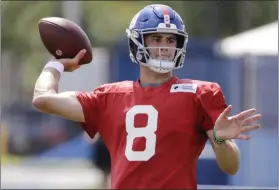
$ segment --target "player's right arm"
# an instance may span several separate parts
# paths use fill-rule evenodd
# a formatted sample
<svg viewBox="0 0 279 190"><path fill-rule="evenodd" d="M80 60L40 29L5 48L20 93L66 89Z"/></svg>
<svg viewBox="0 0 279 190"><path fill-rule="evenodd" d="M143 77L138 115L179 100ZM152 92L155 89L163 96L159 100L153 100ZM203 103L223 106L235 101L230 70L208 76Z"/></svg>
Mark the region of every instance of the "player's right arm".
<svg viewBox="0 0 279 190"><path fill-rule="evenodd" d="M82 106L76 96L76 92L68 92L58 93L58 84L60 77L60 73L57 69L53 68L44 68L42 72L36 82L34 90L33 100L33 104L36 108L45 113L57 115L74 121L81 122L85 122L85 118ZM80 67L78 65L79 60L83 57L85 51L80 51L74 59L62 59L58 61L64 65L64 71L72 71Z"/></svg>
<svg viewBox="0 0 279 190"><path fill-rule="evenodd" d="M45 68L42 72L37 81L35 85L33 100L33 104L36 108L45 113L50 114L54 114L74 121L81 122L85 121L81 105L77 99L75 92L66 92L58 93L58 82L60 77L60 73L56 69L50 68Z"/></svg>

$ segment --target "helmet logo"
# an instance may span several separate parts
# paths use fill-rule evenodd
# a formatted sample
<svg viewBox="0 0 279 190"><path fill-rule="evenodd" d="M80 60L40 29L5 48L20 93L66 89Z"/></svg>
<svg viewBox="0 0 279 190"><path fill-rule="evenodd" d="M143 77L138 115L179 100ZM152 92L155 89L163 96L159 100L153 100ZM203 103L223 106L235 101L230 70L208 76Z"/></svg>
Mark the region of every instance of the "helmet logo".
<svg viewBox="0 0 279 190"><path fill-rule="evenodd" d="M166 24L170 24L170 16L168 15L164 15L164 23Z"/></svg>
<svg viewBox="0 0 279 190"><path fill-rule="evenodd" d="M170 17L169 12L167 7L163 7L164 22L167 28L170 28Z"/></svg>

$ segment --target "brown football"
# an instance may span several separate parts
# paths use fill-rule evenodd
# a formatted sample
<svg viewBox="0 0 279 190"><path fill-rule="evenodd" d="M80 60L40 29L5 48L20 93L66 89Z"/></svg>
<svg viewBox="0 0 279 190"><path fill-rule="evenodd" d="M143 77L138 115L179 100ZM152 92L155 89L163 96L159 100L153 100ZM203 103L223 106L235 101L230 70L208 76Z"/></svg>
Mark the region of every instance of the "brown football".
<svg viewBox="0 0 279 190"><path fill-rule="evenodd" d="M79 64L87 64L91 62L93 58L93 55L91 43L86 33L75 23L69 20L63 18L57 17L48 17L40 20L38 24L39 31L41 39L45 47L50 53L52 55L57 59L68 58L74 58L80 50L85 49L88 51L80 61Z"/></svg>

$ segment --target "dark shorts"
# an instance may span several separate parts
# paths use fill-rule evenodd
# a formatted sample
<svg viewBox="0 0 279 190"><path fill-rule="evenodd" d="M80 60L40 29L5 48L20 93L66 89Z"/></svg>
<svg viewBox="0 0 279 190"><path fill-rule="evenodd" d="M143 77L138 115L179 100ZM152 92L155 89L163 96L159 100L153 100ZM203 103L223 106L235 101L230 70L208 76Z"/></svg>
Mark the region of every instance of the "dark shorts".
<svg viewBox="0 0 279 190"><path fill-rule="evenodd" d="M110 173L111 167L111 161L109 152L106 146L100 138L95 144L94 146L95 150L94 162L96 166L104 172L106 173Z"/></svg>

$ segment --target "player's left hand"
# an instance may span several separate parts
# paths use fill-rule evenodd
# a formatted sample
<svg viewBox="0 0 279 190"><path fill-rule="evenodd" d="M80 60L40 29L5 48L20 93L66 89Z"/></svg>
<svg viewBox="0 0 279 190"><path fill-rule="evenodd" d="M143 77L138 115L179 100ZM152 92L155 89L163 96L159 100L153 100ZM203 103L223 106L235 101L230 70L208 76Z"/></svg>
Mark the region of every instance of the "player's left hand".
<svg viewBox="0 0 279 190"><path fill-rule="evenodd" d="M232 109L232 106L230 105L222 112L216 121L214 128L215 128L217 138L220 139L226 140L235 139L248 140L251 138L248 136L241 133L252 131L257 129L261 126L258 124L248 125L252 122L259 120L262 116L260 114L252 115L252 114L256 113L256 109L249 109L242 112L236 115L229 117L229 115Z"/></svg>

